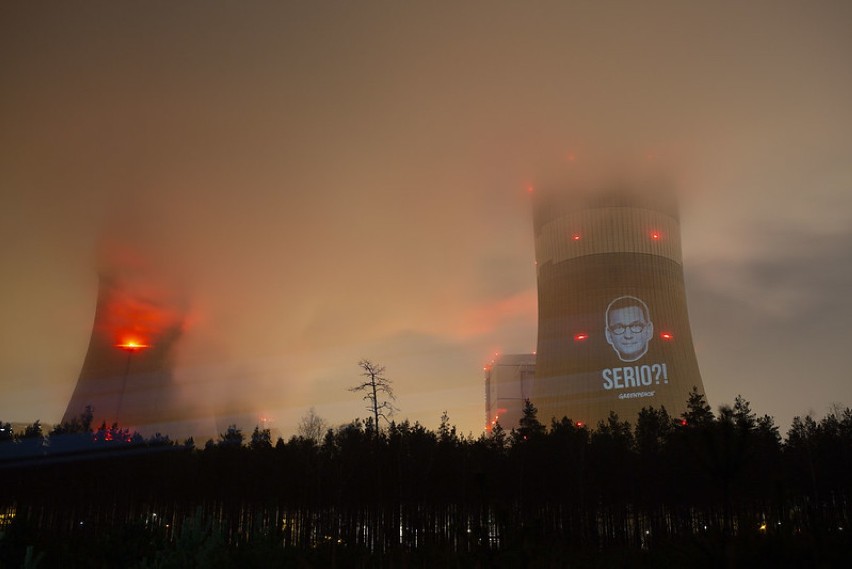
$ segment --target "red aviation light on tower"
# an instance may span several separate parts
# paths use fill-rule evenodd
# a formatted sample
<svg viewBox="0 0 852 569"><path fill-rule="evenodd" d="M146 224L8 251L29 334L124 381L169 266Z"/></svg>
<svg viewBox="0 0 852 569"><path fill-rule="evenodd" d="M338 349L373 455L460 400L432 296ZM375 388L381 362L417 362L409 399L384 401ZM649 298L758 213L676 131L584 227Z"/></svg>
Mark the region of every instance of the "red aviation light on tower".
<svg viewBox="0 0 852 569"><path fill-rule="evenodd" d="M152 347L152 343L158 343L165 332L180 327L184 317L176 306L178 303L156 287L143 282L118 285L109 284L108 295L101 319L96 324L103 333L112 340L115 347L133 353Z"/></svg>
<svg viewBox="0 0 852 569"><path fill-rule="evenodd" d="M132 352L136 352L140 350L145 349L151 346L140 341L132 339L128 339L121 343L116 345L116 347L125 351Z"/></svg>

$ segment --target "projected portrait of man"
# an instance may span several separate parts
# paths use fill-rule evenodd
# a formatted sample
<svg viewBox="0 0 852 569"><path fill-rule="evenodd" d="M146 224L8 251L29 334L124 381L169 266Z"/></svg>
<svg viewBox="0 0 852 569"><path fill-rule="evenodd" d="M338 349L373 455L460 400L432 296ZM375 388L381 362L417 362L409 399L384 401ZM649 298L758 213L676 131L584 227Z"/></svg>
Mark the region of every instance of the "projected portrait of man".
<svg viewBox="0 0 852 569"><path fill-rule="evenodd" d="M607 341L618 355L619 359L625 362L634 362L644 356L648 349L648 344L653 335L653 327L647 305L640 299L630 296L622 296L612 301L607 308L605 333Z"/></svg>

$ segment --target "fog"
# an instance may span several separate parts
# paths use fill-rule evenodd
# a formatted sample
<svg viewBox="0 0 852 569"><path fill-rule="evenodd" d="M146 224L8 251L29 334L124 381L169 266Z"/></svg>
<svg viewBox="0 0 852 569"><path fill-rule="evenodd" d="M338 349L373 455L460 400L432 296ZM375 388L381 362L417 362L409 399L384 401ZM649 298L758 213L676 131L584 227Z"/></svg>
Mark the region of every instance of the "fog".
<svg viewBox="0 0 852 569"><path fill-rule="evenodd" d="M493 352L532 352L536 339L536 294L529 186L584 172L596 177L618 165L649 160L681 190L684 259L693 332L708 398L715 407L740 393L785 425L795 414L822 413L834 401L852 405L847 344L852 274L852 73L849 68L851 9L847 2L645 3L597 2L331 5L203 2L45 4L0 7L0 67L6 80L0 96L0 215L3 315L0 342L0 419L55 422L64 411L85 354L97 296L98 272L107 267L164 285L186 318L175 377L187 399L218 422L238 419L246 430L261 421L287 436L310 406L333 424L367 414L358 397L346 390L358 381L357 361L366 357L385 364L398 396L399 416L435 426L444 409L463 432L480 432L484 413L481 367Z"/></svg>

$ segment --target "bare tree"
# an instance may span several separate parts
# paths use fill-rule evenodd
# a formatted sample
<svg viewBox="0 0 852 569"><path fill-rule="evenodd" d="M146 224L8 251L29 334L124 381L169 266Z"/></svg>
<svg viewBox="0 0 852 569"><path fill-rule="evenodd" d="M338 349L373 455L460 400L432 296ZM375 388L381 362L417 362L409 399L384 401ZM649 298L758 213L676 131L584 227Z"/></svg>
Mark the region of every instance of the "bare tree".
<svg viewBox="0 0 852 569"><path fill-rule="evenodd" d="M390 380L384 376L385 366L374 363L370 360L364 359L357 364L364 370L360 375L366 379L358 385L349 389L353 392L365 392L363 399L368 402L367 410L373 414L376 432L379 432L379 419L383 418L387 423L396 409L391 402L395 400Z"/></svg>
<svg viewBox="0 0 852 569"><path fill-rule="evenodd" d="M297 428L297 435L308 440L312 440L317 443L321 442L328 426L326 421L317 414L314 407L311 407L306 415L301 418Z"/></svg>

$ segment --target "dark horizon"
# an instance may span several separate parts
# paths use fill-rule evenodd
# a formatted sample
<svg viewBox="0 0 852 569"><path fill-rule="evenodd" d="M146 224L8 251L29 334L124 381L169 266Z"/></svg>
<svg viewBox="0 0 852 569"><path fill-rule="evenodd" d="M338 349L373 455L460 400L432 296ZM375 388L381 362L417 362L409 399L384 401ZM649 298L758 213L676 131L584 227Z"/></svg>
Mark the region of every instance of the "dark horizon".
<svg viewBox="0 0 852 569"><path fill-rule="evenodd" d="M250 435L233 428L204 446L174 443L163 437L134 441L121 431L64 431L45 448L37 435L0 443L0 468L5 476L0 491L0 563L17 564L25 557L38 556L46 567L91 566L145 567L195 558L201 566L244 567L288 566L297 561L332 567L368 563L372 566L432 567L449 563L548 566L713 566L748 563L760 566L795 565L841 567L850 560L849 508L852 482L846 474L852 466L852 408L815 420L796 421L783 443L770 417L758 417L741 397L715 416L701 394L694 392L682 417L671 417L662 410L644 409L634 425L613 417L593 431L566 418L544 426L529 403L517 430L468 440L444 417L437 431L403 421L376 432L369 419L331 430L320 440L302 437L275 443L257 427Z"/></svg>

